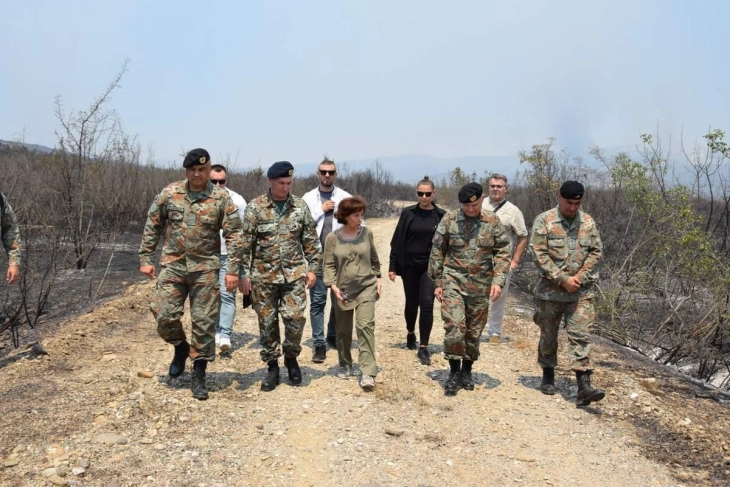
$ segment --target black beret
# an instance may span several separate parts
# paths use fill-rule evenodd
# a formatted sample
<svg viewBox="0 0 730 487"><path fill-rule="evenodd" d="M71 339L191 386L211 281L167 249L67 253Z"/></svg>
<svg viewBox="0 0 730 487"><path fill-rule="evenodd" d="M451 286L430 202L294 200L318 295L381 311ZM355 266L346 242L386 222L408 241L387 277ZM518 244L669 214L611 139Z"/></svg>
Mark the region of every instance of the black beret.
<svg viewBox="0 0 730 487"><path fill-rule="evenodd" d="M290 162L286 161L280 161L275 163L268 169L267 174L267 178L274 178L287 177L292 176L294 170L293 166Z"/></svg>
<svg viewBox="0 0 730 487"><path fill-rule="evenodd" d="M183 167L186 168L193 166L199 165L203 165L210 162L210 157L208 152L204 149L200 148L197 148L190 151L186 156L183 163Z"/></svg>
<svg viewBox="0 0 730 487"><path fill-rule="evenodd" d="M576 181L566 181L561 185L559 192L562 197L568 199L582 199L585 191L583 185Z"/></svg>
<svg viewBox="0 0 730 487"><path fill-rule="evenodd" d="M471 182L463 186L460 190L458 194L458 198L460 203L470 203L475 201L481 197L483 193L483 189L481 185L475 182Z"/></svg>

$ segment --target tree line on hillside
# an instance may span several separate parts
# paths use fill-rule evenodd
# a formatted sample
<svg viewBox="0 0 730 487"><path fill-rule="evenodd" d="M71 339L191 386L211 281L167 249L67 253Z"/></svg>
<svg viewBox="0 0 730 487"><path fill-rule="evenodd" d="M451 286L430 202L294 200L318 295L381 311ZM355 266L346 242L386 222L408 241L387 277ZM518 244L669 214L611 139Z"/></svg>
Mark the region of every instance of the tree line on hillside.
<svg viewBox="0 0 730 487"><path fill-rule="evenodd" d="M682 149L680 158L672 158L659 138L644 134L639 142L639 158L624 153L608 156L598 147L590 153L602 165L598 169L556 147L554 139L519 153L521 164L510 177L508 198L522 210L529 226L536 215L556 205L556 192L562 180L577 179L588 188L584 209L597 220L604 244L601 291L597 299L598 332L657 361L682 367L706 382L730 371L729 315L730 289L730 151L719 129L706 134L702 145ZM145 154L136 138L125 131L116 113L107 106L126 69L126 64L104 92L84 110L67 112L60 98L56 100L57 144L51 153L40 153L18 145L0 145L0 190L9 198L21 225L25 256L20 286L4 286L0 294L0 333L10 332L16 344L19 326L35 327L50 300L61 300L61 279L89 280L84 298L93 308L120 247L136 247L150 203L162 187L185 176L177 161L164 168L153 164L154 153ZM353 171L344 164L338 165L338 185L365 198L371 206L366 217L397 215L391 201L416 201L414 185L393 180L393 175L376 160L369 169ZM262 166L238 171L228 158L216 162L229 166L229 186L249 200L267 191L267 179ZM435 181L439 204L452 208L459 206L455 195L464 183L476 180L486 185L489 175L488 168L481 174L468 174L454 167L446 178ZM315 174L295 174L293 193L301 195L319 184ZM536 282L535 277L526 265L517 281ZM730 390L730 381L725 380L721 385Z"/></svg>

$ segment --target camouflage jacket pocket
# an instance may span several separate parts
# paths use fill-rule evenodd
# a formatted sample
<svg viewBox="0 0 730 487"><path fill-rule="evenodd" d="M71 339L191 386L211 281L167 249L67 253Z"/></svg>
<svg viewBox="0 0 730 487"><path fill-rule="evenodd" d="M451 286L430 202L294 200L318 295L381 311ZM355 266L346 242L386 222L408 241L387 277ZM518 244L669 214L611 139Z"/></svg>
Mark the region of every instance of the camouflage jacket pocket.
<svg viewBox="0 0 730 487"><path fill-rule="evenodd" d="M491 269L492 268L493 250L493 238L489 235L481 235L476 240L476 252L475 257L478 263L482 265Z"/></svg>
<svg viewBox="0 0 730 487"><path fill-rule="evenodd" d="M167 210L167 219L171 222L175 224L183 222L184 216L184 208L172 205L168 205Z"/></svg>
<svg viewBox="0 0 730 487"><path fill-rule="evenodd" d="M578 240L578 245L575 254L576 260L579 265L585 260L592 246L592 239L588 236L581 236Z"/></svg>
<svg viewBox="0 0 730 487"><path fill-rule="evenodd" d="M548 235L547 240L548 252L552 260L557 263L566 259L567 255L567 247L566 243L567 239L567 236L561 235Z"/></svg>
<svg viewBox="0 0 730 487"><path fill-rule="evenodd" d="M256 244L260 247L267 247L271 246L275 244L278 237L278 227L276 223L272 222L268 222L257 225L256 238Z"/></svg>
<svg viewBox="0 0 730 487"><path fill-rule="evenodd" d="M466 240L457 234L449 234L449 248L456 250L460 250L466 248Z"/></svg>
<svg viewBox="0 0 730 487"><path fill-rule="evenodd" d="M217 226L218 222L218 215L216 214L208 213L205 213L201 214L200 219L201 223L205 225L213 225Z"/></svg>

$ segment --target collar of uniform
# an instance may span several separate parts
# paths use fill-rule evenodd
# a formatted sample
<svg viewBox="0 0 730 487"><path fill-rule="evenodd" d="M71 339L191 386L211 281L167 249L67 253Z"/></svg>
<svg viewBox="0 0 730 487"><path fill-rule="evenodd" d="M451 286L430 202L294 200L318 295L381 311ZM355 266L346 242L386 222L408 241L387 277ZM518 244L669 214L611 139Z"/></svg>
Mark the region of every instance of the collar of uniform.
<svg viewBox="0 0 730 487"><path fill-rule="evenodd" d="M266 198L268 199L268 203L269 207L274 205L274 201L272 197L271 196L271 190L269 189L266 194ZM286 200L285 199L285 203L289 205L293 204L292 201L292 195L293 194L289 193Z"/></svg>
<svg viewBox="0 0 730 487"><path fill-rule="evenodd" d="M466 216L463 210L464 209L459 209L456 218L457 221L465 221L467 217ZM480 215L472 218L476 218L480 221L484 221L485 213L482 211L480 211Z"/></svg>
<svg viewBox="0 0 730 487"><path fill-rule="evenodd" d="M178 187L176 192L186 194L191 191L189 191L189 181L185 178ZM200 191L201 196L209 196L213 191L214 187L212 183L208 180L205 187Z"/></svg>
<svg viewBox="0 0 730 487"><path fill-rule="evenodd" d="M559 206L556 206L555 210L556 214L556 220L559 221L567 221L568 219L562 215L562 214L559 209ZM578 210L575 217L573 218L573 222L576 223L582 222L582 210Z"/></svg>

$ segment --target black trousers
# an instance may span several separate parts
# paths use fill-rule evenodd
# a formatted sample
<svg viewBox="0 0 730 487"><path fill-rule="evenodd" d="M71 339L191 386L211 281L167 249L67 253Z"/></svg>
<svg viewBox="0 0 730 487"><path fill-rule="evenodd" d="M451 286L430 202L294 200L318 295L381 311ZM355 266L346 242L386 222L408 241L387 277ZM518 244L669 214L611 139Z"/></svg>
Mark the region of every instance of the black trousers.
<svg viewBox="0 0 730 487"><path fill-rule="evenodd" d="M415 331L415 325L417 317L419 318L420 345L428 345L433 323L434 292L435 288L433 281L428 275L428 262L420 265L410 265L404 267L402 278L405 295L405 305L404 314L406 322L407 331L411 333ZM420 307L420 317L418 316L419 312Z"/></svg>

